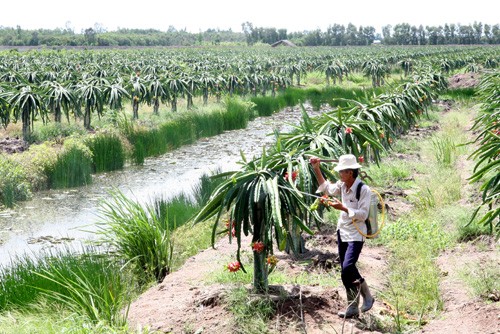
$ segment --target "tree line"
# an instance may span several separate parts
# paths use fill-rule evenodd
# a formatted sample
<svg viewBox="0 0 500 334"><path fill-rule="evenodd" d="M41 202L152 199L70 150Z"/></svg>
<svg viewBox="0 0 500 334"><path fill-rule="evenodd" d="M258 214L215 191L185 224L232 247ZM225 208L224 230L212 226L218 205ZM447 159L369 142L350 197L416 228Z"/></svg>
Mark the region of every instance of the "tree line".
<svg viewBox="0 0 500 334"><path fill-rule="evenodd" d="M143 46L147 47L156 46L194 46L198 45L241 44L253 45L261 43L268 44L287 39L300 46L330 46L369 45L378 39L382 44L391 45L421 45L476 44L500 44L500 24L491 25L478 22L471 24L447 24L436 26L417 26L404 23L383 26L381 35L373 26L357 26L351 23L347 25L335 24L329 26L325 31L318 29L307 31L288 32L287 29L279 29L272 27L258 27L249 22L243 22L241 32L235 32L231 30L208 29L203 32L193 33L170 26L166 32L154 29L119 29L115 31L108 31L99 24L76 33L71 28L43 29L27 30L20 27L13 28L0 26L0 45L9 46L103 46L113 47L117 46L128 47Z"/></svg>

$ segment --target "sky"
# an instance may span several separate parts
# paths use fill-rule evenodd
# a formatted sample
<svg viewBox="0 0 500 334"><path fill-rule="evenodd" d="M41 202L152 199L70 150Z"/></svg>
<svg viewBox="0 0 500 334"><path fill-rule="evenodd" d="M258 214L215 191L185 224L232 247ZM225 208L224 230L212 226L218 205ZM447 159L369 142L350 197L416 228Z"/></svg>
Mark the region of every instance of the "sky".
<svg viewBox="0 0 500 334"><path fill-rule="evenodd" d="M178 30L185 29L190 32L195 33L211 28L223 30L231 29L236 32L242 32L241 26L243 22L251 22L254 27L264 27L285 28L289 32L319 29L326 32L327 27L336 23L345 25L352 23L357 26L373 26L380 34L382 26L389 24L393 26L398 23L408 23L412 25L443 25L447 23L471 24L476 21L486 24L500 24L500 0L428 0L408 1L386 0L330 0L324 1L262 0L234 1L224 0L151 0L147 1L129 0L89 0L83 1L61 0L23 0L19 1L3 0L0 13L0 26L7 27L19 26L24 29L34 29L43 28L52 29L59 28L64 29L69 27L77 33L89 27L93 28L98 24L109 32L121 28L150 28L166 31L171 25Z"/></svg>

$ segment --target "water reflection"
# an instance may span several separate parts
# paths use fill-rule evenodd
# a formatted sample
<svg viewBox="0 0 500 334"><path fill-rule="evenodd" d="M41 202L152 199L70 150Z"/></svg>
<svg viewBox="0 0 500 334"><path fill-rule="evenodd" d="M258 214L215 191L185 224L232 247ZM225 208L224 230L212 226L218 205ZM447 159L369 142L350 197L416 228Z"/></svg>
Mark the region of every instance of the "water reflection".
<svg viewBox="0 0 500 334"><path fill-rule="evenodd" d="M250 123L247 129L229 131L215 137L201 139L197 143L185 146L156 158L147 159L143 166L126 166L122 171L94 175L92 185L73 189L51 190L37 193L32 200L19 203L14 209L0 212L0 264L6 264L10 262L11 257L25 252L37 252L46 247L52 247L68 240L81 241L95 238L94 233L98 219L98 202L107 197L109 189L118 188L129 197L143 203L160 196L167 198L183 192L190 192L202 174L218 169L225 171L240 169L238 163L241 159L240 149L248 158L262 154L262 147L274 143L273 130L290 131L290 124L298 124L301 115L299 107L279 112L270 117L258 118ZM313 114L309 107L308 112Z"/></svg>

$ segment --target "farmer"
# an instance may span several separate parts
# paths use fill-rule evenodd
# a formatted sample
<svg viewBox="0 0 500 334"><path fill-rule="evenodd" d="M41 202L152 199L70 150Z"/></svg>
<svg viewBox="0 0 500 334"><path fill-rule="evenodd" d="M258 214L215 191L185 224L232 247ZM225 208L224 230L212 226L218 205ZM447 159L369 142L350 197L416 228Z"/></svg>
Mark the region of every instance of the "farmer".
<svg viewBox="0 0 500 334"><path fill-rule="evenodd" d="M320 159L313 157L310 161L319 184L318 192L325 192L331 196L341 196L341 201L334 197L332 207L341 212L338 219L337 230L338 251L341 267L341 277L347 293L348 308L343 312L338 313L339 317L348 318L359 315L359 293L363 298L363 304L360 312L365 312L371 309L375 300L372 296L365 280L360 274L356 265L364 243L364 237L357 228L366 236L367 228L365 221L369 213L371 191L369 187L364 184L360 190L359 201L355 198L358 185L361 181L358 177L360 167L354 155L348 154L339 157L338 165L333 169L340 174L340 180L333 184L325 179L320 169Z"/></svg>

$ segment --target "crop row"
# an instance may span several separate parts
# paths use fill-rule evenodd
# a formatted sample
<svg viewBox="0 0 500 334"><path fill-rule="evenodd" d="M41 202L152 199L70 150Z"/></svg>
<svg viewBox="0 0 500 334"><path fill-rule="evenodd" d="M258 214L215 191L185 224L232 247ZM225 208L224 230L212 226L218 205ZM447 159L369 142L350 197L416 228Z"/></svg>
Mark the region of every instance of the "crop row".
<svg viewBox="0 0 500 334"><path fill-rule="evenodd" d="M172 110L176 112L179 98L186 98L188 110L193 107L195 97L202 98L205 105L211 97L219 102L224 95L274 95L294 84L301 86L301 79L312 72L323 73L327 83L341 81L351 73L362 73L371 79L374 87L382 85L389 74L398 71L407 75L415 68L427 66L439 71L447 72L462 68L474 72L482 68L496 68L500 60L496 47L446 47L400 48L351 48L339 49L325 48L282 50L254 49L200 49L105 51L55 51L20 53L6 52L0 55L0 121L5 127L11 120L22 121L24 139L29 140L33 119L41 118L45 123L51 119L60 123L63 113L69 122L70 116L83 118L85 128L90 129L93 115L102 116L104 112L122 109L125 101L132 103L134 119L138 118L140 105L151 105L155 113L159 112L161 104L170 105Z"/></svg>

